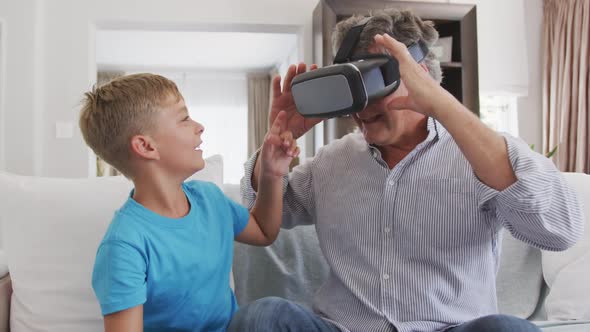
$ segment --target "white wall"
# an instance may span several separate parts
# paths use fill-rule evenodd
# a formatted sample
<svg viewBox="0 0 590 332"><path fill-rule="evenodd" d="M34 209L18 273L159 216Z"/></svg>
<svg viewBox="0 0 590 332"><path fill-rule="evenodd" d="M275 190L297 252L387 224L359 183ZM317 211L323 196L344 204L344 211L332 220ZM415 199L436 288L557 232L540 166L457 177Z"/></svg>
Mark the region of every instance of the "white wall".
<svg viewBox="0 0 590 332"><path fill-rule="evenodd" d="M94 57L95 51L93 38L96 24L104 26L120 25L139 26L144 23L152 27L159 27L191 29L197 27L202 28L208 25L264 25L300 27L303 43L311 46L311 14L318 0L291 1L287 0L260 0L254 1L222 0L210 1L176 0L163 1L113 0L94 1L86 0L53 0L49 3L43 0L0 0L0 20L5 21L6 71L4 113L4 146L0 146L6 157L5 170L16 173L49 176L80 177L88 176L89 154L77 127L79 105L83 92L89 89L95 80L96 70ZM55 139L55 123L59 121L71 122L76 125L71 139ZM306 47L302 55L307 62L311 61L311 49Z"/></svg>
<svg viewBox="0 0 590 332"><path fill-rule="evenodd" d="M541 41L543 12L542 7L542 0L450 0L451 3L465 3L476 4L478 35L479 86L481 94L513 94L518 96L519 136L529 143L540 147L542 132L541 87Z"/></svg>
<svg viewBox="0 0 590 332"><path fill-rule="evenodd" d="M311 157L315 154L314 149L315 144L314 139L314 130L310 130L296 141L300 149L300 161L304 161L307 158ZM279 63L276 67L278 73L281 77L283 81L290 65L295 64L302 62L302 55L299 51L299 45L293 45L293 49L289 52L288 56ZM307 62L308 66L312 63Z"/></svg>
<svg viewBox="0 0 590 332"><path fill-rule="evenodd" d="M479 76L480 80L479 85L480 91L488 93L499 92L511 92L525 95L528 83L526 60L527 56L524 19L525 19L523 0L451 0L452 3L476 3L477 21Z"/></svg>
<svg viewBox="0 0 590 332"><path fill-rule="evenodd" d="M528 95L518 99L518 110L519 136L530 144L535 144L537 152L540 152L542 147L542 48L543 0L526 0L524 8L526 14L524 22L525 24L527 53L528 89Z"/></svg>
<svg viewBox="0 0 590 332"><path fill-rule="evenodd" d="M0 19L3 23L5 66L2 71L5 75L0 112L0 156L5 155L5 169L14 173L72 177L88 176L89 155L76 125L72 139L55 139L55 123L60 120L77 124L79 104L82 95L95 81L94 41L93 37L95 24L136 26L145 23L152 27L183 28L190 29L196 26L202 28L208 24L295 26L301 27L303 45L311 45L312 12L318 0L258 0L254 1L226 0L206 1L184 0L154 1L124 0L53 0L49 2L42 0L0 0ZM519 101L520 135L529 142L541 147L540 52L540 26L542 18L542 0L453 0L449 2L477 4L478 24L480 89L485 92L501 87L526 96ZM310 47L298 47L305 62L310 63L312 58Z"/></svg>
<svg viewBox="0 0 590 332"><path fill-rule="evenodd" d="M4 76L5 62L5 56L3 46L4 40L5 40L3 28L4 23L2 19L0 19L0 170L5 168L5 160L4 139L4 125L5 121L4 118L4 112L1 111L4 107L4 88L5 84L4 82L5 74Z"/></svg>
<svg viewBox="0 0 590 332"><path fill-rule="evenodd" d="M0 19L3 23L3 67L2 94L3 98L0 110L3 114L0 119L4 120L0 125L1 144L0 149L4 158L5 169L17 171L24 174L29 174L34 172L35 153L36 111L34 107L35 83L35 52L38 42L35 38L35 30L38 23L35 10L38 1L34 0L11 1L4 0L0 2Z"/></svg>

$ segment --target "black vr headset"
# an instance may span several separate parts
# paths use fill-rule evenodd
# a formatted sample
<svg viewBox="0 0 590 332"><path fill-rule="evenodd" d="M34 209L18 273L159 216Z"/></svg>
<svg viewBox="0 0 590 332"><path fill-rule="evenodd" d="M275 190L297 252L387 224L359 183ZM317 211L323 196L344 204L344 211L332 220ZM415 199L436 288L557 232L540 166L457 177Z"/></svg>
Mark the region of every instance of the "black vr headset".
<svg viewBox="0 0 590 332"><path fill-rule="evenodd" d="M345 37L339 49L332 65L298 75L292 80L291 87L297 110L303 117L332 117L346 115L362 111L372 100L392 94L398 87L400 83L399 62L394 58L384 54L366 54L352 58L353 51L359 39L360 35L367 23L352 27ZM417 62L421 62L428 53L428 48L421 40L408 47L408 51Z"/></svg>

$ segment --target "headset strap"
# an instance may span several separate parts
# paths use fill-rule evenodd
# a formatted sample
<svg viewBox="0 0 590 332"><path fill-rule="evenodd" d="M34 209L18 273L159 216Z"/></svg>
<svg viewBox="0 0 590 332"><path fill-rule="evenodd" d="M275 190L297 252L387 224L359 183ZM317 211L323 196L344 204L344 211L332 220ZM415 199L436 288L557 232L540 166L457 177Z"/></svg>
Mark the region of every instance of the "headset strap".
<svg viewBox="0 0 590 332"><path fill-rule="evenodd" d="M346 35L334 59L335 64L348 62L351 61L353 51L357 44L361 34L364 28L368 22L356 25L351 28ZM408 50L415 61L419 63L423 61L429 52L428 48L425 43L421 40L420 40L408 46Z"/></svg>

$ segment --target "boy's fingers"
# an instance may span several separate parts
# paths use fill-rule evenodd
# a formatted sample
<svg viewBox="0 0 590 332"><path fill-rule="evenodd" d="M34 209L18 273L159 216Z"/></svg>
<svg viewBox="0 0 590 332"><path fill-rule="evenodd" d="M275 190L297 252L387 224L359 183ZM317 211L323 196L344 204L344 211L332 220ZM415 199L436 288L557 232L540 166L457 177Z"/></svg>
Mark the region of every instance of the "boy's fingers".
<svg viewBox="0 0 590 332"><path fill-rule="evenodd" d="M284 129L286 126L286 112L284 111L280 111L277 115L274 121L270 130L271 133L275 135L279 135Z"/></svg>
<svg viewBox="0 0 590 332"><path fill-rule="evenodd" d="M299 154L300 150L298 146L295 146L295 147L291 149L286 152L287 155L293 158L297 157Z"/></svg>
<svg viewBox="0 0 590 332"><path fill-rule="evenodd" d="M281 133L280 136L283 141L283 145L286 147L292 146L295 145L294 142L293 135L291 131L285 131Z"/></svg>
<svg viewBox="0 0 590 332"><path fill-rule="evenodd" d="M283 142L281 138L277 135L270 133L266 135L265 140L268 143L274 146L281 146L282 142Z"/></svg>
<svg viewBox="0 0 590 332"><path fill-rule="evenodd" d="M280 125L276 122L276 118L275 121L271 127L269 131L269 135L270 134L277 136L280 134Z"/></svg>

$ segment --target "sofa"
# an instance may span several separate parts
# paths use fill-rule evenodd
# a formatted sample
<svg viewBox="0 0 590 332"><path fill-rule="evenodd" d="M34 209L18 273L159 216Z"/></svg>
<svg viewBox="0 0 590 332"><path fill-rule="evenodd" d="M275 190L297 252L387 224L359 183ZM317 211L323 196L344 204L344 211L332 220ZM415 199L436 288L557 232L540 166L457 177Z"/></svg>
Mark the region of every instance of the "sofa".
<svg viewBox="0 0 590 332"><path fill-rule="evenodd" d="M102 317L90 283L96 249L109 223L113 213L127 197L133 185L123 177L76 179L63 179L21 176L0 172L0 331L26 332L49 331L71 332L76 331L103 331ZM583 240L565 252L544 252L530 247L505 234L502 246L502 259L498 274L497 288L499 311L534 321L546 332L573 332L590 331L590 232L587 231ZM282 230L276 242L270 247L262 248L235 244L233 274L233 286L240 305L265 296L280 296L310 306L313 295L328 274L328 268L321 254L313 226L303 226L290 230ZM240 201L239 185L223 183L223 161L219 155L206 159L206 168L191 178L214 182L233 200ZM563 173L567 180L579 193L585 208L587 226L590 226L590 175Z"/></svg>

